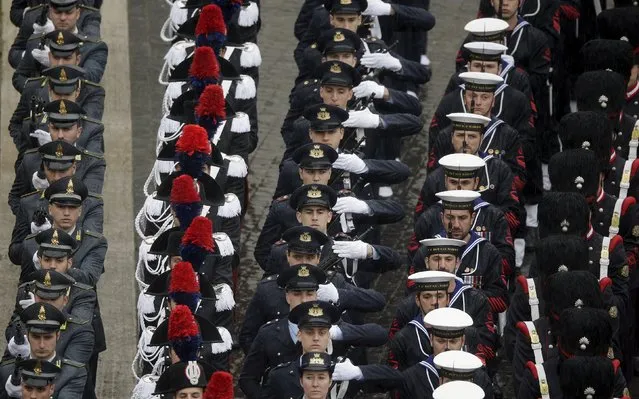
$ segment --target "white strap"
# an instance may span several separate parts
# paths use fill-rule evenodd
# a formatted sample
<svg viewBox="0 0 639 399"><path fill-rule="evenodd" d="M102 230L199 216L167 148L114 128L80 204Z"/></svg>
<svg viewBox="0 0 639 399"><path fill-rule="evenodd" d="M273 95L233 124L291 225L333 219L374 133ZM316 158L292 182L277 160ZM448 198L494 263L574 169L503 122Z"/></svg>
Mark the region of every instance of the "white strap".
<svg viewBox="0 0 639 399"><path fill-rule="evenodd" d="M631 139L629 143L629 150L628 161L632 161L637 158L637 148L639 145L639 120L635 122L632 132Z"/></svg>
<svg viewBox="0 0 639 399"><path fill-rule="evenodd" d="M627 160L624 165L622 176L620 184L620 191L618 197L620 199L624 199L627 197L628 191L630 187L631 172L633 160Z"/></svg>
<svg viewBox="0 0 639 399"><path fill-rule="evenodd" d="M609 230L609 238L611 238L618 234L620 221L621 211L624 200L622 197L616 200L610 225Z"/></svg>
<svg viewBox="0 0 639 399"><path fill-rule="evenodd" d="M541 365L544 361L542 350L542 346L540 342L538 333L534 324L532 321L525 321L524 323L529 331L529 335L531 343L531 347L534 353L535 360L535 364Z"/></svg>
<svg viewBox="0 0 639 399"><path fill-rule="evenodd" d="M542 364L536 364L535 366L537 370L539 387L540 389L541 398L544 399L550 399L549 390L549 388L546 375L545 370Z"/></svg>
<svg viewBox="0 0 639 399"><path fill-rule="evenodd" d="M526 279L528 288L528 301L530 306L531 312L531 317L532 321L538 320L540 316L539 311L539 300L536 291L535 281L531 278Z"/></svg>
<svg viewBox="0 0 639 399"><path fill-rule="evenodd" d="M603 237L602 244L600 259L600 267L599 278L600 280L608 276L609 256L610 243L611 239L610 237Z"/></svg>

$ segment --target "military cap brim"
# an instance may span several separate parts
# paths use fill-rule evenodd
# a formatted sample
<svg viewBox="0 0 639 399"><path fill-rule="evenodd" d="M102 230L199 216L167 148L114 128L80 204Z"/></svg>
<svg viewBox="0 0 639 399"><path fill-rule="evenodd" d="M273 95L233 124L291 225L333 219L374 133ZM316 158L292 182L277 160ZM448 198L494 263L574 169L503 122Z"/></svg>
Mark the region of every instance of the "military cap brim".
<svg viewBox="0 0 639 399"><path fill-rule="evenodd" d="M298 210L307 206L319 206L327 208L330 210L335 204L337 200L337 193L330 186L312 184L302 186L295 190L295 192L290 196L289 204L293 209ZM312 194L308 192L312 190Z"/></svg>
<svg viewBox="0 0 639 399"><path fill-rule="evenodd" d="M171 365L160 377L157 382L155 388L154 395L161 395L173 393L183 389L196 387L205 388L214 371L210 365L202 362L188 361L190 362L182 362ZM186 376L194 374L187 370L190 364L196 364L198 368L199 377L195 383L194 383Z"/></svg>
<svg viewBox="0 0 639 399"><path fill-rule="evenodd" d="M79 1L77 0L49 0L49 4L57 10L62 11L68 11L78 6Z"/></svg>
<svg viewBox="0 0 639 399"><path fill-rule="evenodd" d="M332 29L322 33L318 40L318 50L325 54L341 52L351 52L358 53L362 46L362 41L356 33L346 29ZM337 41L336 38L342 39Z"/></svg>
<svg viewBox="0 0 639 399"><path fill-rule="evenodd" d="M199 189L199 194L203 205L211 206L211 207L224 205L225 201L224 191L217 182L217 181L204 172L197 180L197 182ZM183 172L174 172L164 178L160 185L157 189L154 198L161 201L170 202L170 198L173 181L178 177L185 173Z"/></svg>
<svg viewBox="0 0 639 399"><path fill-rule="evenodd" d="M52 270L40 270L33 272L27 277L27 281L33 281L34 287L34 293L39 297L45 299L56 299L68 292L69 288L75 284L75 280L71 277L65 274L56 272Z"/></svg>
<svg viewBox="0 0 639 399"><path fill-rule="evenodd" d="M23 384L32 387L44 387L53 383L53 381L61 371L61 369L51 362L34 359L26 359L18 363L18 365Z"/></svg>
<svg viewBox="0 0 639 399"><path fill-rule="evenodd" d="M199 328L200 334L202 338L202 343L221 343L223 340L216 326L214 326L210 321L197 314L193 314ZM169 319L167 318L157 327L152 336L149 346L166 346L170 345L170 342L168 334L169 324Z"/></svg>
<svg viewBox="0 0 639 399"><path fill-rule="evenodd" d="M288 291L298 291L317 290L320 284L325 284L327 277L325 272L321 269L319 267L308 264L301 264L286 268L278 275L277 280L278 286L287 290Z"/></svg>
<svg viewBox="0 0 639 399"><path fill-rule="evenodd" d="M311 227L303 226L296 226L288 229L282 234L282 238L288 243L288 250L300 253L313 254L317 254L321 251L321 247L329 242L329 239L327 235Z"/></svg>
<svg viewBox="0 0 639 399"><path fill-rule="evenodd" d="M60 329L61 327L67 320L66 316L59 310L52 305L40 302L32 304L21 312L20 315L21 320L29 332L46 334Z"/></svg>
<svg viewBox="0 0 639 399"><path fill-rule="evenodd" d="M65 232L59 229L55 230L51 229L38 233L35 237L35 241L38 245L38 252L39 254L54 258L59 258L73 254L76 250L78 246L77 241L71 236ZM52 237L57 231L57 243L51 244Z"/></svg>
<svg viewBox="0 0 639 399"><path fill-rule="evenodd" d="M85 200L88 195L88 189L81 180L75 177L65 177L54 182L46 189L44 194L50 203L64 204L74 206L81 206L83 201ZM73 185L70 192L70 181Z"/></svg>
<svg viewBox="0 0 639 399"><path fill-rule="evenodd" d="M179 256L180 254L179 247L183 233L179 227L173 227L163 232L155 239L147 253L151 255L168 256ZM178 244L175 248L171 248L173 242Z"/></svg>
<svg viewBox="0 0 639 399"><path fill-rule="evenodd" d="M76 147L63 141L54 141L40 146L38 151L42 160L49 169L56 170L66 170L71 167L76 160L81 156L82 152Z"/></svg>
<svg viewBox="0 0 639 399"><path fill-rule="evenodd" d="M328 371L332 373L334 369L334 364L331 357L328 353L320 352L308 352L301 356L299 363L299 367L301 371Z"/></svg>
<svg viewBox="0 0 639 399"><path fill-rule="evenodd" d="M337 152L330 146L323 144L310 143L299 148L293 153L292 157L293 161L297 163L301 169L330 169L333 163L337 160L338 156Z"/></svg>
<svg viewBox="0 0 639 399"><path fill-rule="evenodd" d="M325 104L316 104L306 108L303 114L304 118L308 120L310 124L310 128L315 131L330 131L342 127L342 123L346 121L349 117L349 115L347 111L339 107Z"/></svg>
<svg viewBox="0 0 639 399"><path fill-rule="evenodd" d="M48 78L49 87L57 94L68 94L72 93L77 89L79 81L85 76L86 71L81 67L73 65L64 65L62 66L57 66L48 68L42 71L43 76L47 76ZM58 71L63 71L65 75L63 75Z"/></svg>
<svg viewBox="0 0 639 399"><path fill-rule="evenodd" d="M291 323L298 325L299 328L314 327L324 327L329 328L340 320L340 311L333 305L328 302L318 301L312 301L303 303L293 308L289 314L288 318Z"/></svg>
<svg viewBox="0 0 639 399"><path fill-rule="evenodd" d="M348 87L358 86L361 81L361 75L356 69L345 63L340 61L326 61L319 66L316 71L315 76L319 76L321 85L330 85Z"/></svg>
<svg viewBox="0 0 639 399"><path fill-rule="evenodd" d="M156 277L146 289L145 294L155 296L168 296L171 278L171 270L169 270ZM198 273L199 289L202 300L209 300L216 301L216 294L208 278L204 274Z"/></svg>

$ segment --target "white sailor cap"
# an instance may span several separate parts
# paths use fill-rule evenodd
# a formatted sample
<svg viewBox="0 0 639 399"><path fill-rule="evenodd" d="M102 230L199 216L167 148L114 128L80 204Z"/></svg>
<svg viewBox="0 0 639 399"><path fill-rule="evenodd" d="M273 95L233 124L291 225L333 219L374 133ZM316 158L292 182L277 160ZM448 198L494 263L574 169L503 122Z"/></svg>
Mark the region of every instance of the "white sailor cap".
<svg viewBox="0 0 639 399"><path fill-rule="evenodd" d="M440 158L439 163L444 169L445 175L454 178L473 178L477 176L477 171L485 167L486 163L481 157L471 154L458 153L454 154L450 154Z"/></svg>
<svg viewBox="0 0 639 399"><path fill-rule="evenodd" d="M491 119L484 116L471 113L450 113L445 116L450 120L452 124L454 129L458 130L473 131L477 131L483 133L484 128L490 123Z"/></svg>
<svg viewBox="0 0 639 399"><path fill-rule="evenodd" d="M476 370L480 369L483 365L482 361L476 356L474 354L457 350L453 350L439 353L433 360L435 365L439 370L440 376L448 378L452 380L468 380L472 379Z"/></svg>
<svg viewBox="0 0 639 399"><path fill-rule="evenodd" d="M465 241L461 240L446 238L427 238L419 241L421 245L427 248L427 255L436 254L452 254L456 256L458 255L459 250L462 246L467 245Z"/></svg>
<svg viewBox="0 0 639 399"><path fill-rule="evenodd" d="M466 381L452 381L441 385L433 392L432 399L458 399L462 398L467 399L483 399L485 396L483 389L476 384Z"/></svg>
<svg viewBox="0 0 639 399"><path fill-rule="evenodd" d="M414 291L448 291L449 286L451 281L455 279L455 275L450 273L439 271L422 271L410 275L407 278L415 283L413 287ZM456 242L461 240L452 240Z"/></svg>
<svg viewBox="0 0 639 399"><path fill-rule="evenodd" d="M501 44L490 42L470 42L463 45L464 48L470 52L470 59L480 60L485 61L498 61L501 59L501 55L509 48Z"/></svg>
<svg viewBox="0 0 639 399"><path fill-rule="evenodd" d="M507 22L503 20L495 18L482 18L473 20L467 23L464 28L465 31L473 35L477 40L488 41L502 40L505 31L507 30L509 26Z"/></svg>
<svg viewBox="0 0 639 399"><path fill-rule="evenodd" d="M473 201L480 197L480 193L474 191L466 190L453 190L449 191L444 191L436 193L436 195L442 202L445 209L460 210L472 210L474 207Z"/></svg>
<svg viewBox="0 0 639 399"><path fill-rule="evenodd" d="M483 92L494 92L496 88L502 85L504 81L504 79L498 75L490 73L480 72L464 72L459 74L459 78L463 80L467 90Z"/></svg>
<svg viewBox="0 0 639 399"><path fill-rule="evenodd" d="M443 338L455 338L463 336L466 328L473 325L473 320L470 315L463 311L455 308L447 307L431 310L424 318L424 324L431 330L431 334Z"/></svg>

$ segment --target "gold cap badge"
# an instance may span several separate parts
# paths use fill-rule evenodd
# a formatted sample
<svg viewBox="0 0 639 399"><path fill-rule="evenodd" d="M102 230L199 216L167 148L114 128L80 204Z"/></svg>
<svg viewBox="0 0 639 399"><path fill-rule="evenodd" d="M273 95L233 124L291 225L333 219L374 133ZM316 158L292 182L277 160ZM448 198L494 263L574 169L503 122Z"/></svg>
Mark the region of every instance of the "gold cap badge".
<svg viewBox="0 0 639 399"><path fill-rule="evenodd" d="M311 316L316 317L320 317L324 315L323 309L317 304L313 304L313 305L310 309L309 307L308 315Z"/></svg>
<svg viewBox="0 0 639 399"><path fill-rule="evenodd" d="M66 189L66 194L73 194L74 192L74 188L72 179L71 181L70 179Z"/></svg>
<svg viewBox="0 0 639 399"><path fill-rule="evenodd" d="M345 37L341 31L338 31L334 34L333 41L338 42L344 41L345 39Z"/></svg>
<svg viewBox="0 0 639 399"><path fill-rule="evenodd" d="M68 79L66 72L64 68L61 68L60 74L59 76L59 80L62 81L67 81Z"/></svg>
<svg viewBox="0 0 639 399"><path fill-rule="evenodd" d="M44 278L44 285L47 287L51 287L51 279L50 272L47 271Z"/></svg>
<svg viewBox="0 0 639 399"><path fill-rule="evenodd" d="M312 237L311 237L310 233L306 232L300 235L300 241L303 242L310 242L312 241Z"/></svg>
<svg viewBox="0 0 639 399"><path fill-rule="evenodd" d="M61 114L67 114L66 104L65 104L63 100L60 101L59 112Z"/></svg>
<svg viewBox="0 0 639 399"><path fill-rule="evenodd" d="M317 187L313 186L312 188L308 190L307 197L316 199L317 198L321 198L322 196L322 192Z"/></svg>
<svg viewBox="0 0 639 399"><path fill-rule="evenodd" d="M62 143L58 143L55 154L57 158L61 158L64 154L63 148L61 144Z"/></svg>
<svg viewBox="0 0 639 399"><path fill-rule="evenodd" d="M38 320L43 321L44 321L47 319L45 307L41 305L40 309L39 310L38 316Z"/></svg>
<svg viewBox="0 0 639 399"><path fill-rule="evenodd" d="M64 36L62 32L59 32L56 42L59 45L63 45L64 43Z"/></svg>
<svg viewBox="0 0 639 399"><path fill-rule="evenodd" d="M329 69L331 73L335 73L338 74L342 72L341 66L338 64L335 63L331 65L330 69Z"/></svg>
<svg viewBox="0 0 639 399"><path fill-rule="evenodd" d="M331 117L330 112L325 109L327 108L321 107L317 115L317 119L322 121L329 120Z"/></svg>
<svg viewBox="0 0 639 399"><path fill-rule="evenodd" d="M323 158L324 156L324 152L319 145L315 145L310 151L309 156L313 158Z"/></svg>
<svg viewBox="0 0 639 399"><path fill-rule="evenodd" d="M54 230L54 232L51 239L51 244L54 245L59 245L59 239L57 230Z"/></svg>
<svg viewBox="0 0 639 399"><path fill-rule="evenodd" d="M315 353L313 357L310 359L309 360L309 364L313 365L317 365L324 366L325 364L323 357L318 353Z"/></svg>
<svg viewBox="0 0 639 399"><path fill-rule="evenodd" d="M41 362L38 360L33 370L36 375L40 375L42 373Z"/></svg>
<svg viewBox="0 0 639 399"><path fill-rule="evenodd" d="M298 271L298 277L308 277L310 276L310 272L306 266L301 266Z"/></svg>

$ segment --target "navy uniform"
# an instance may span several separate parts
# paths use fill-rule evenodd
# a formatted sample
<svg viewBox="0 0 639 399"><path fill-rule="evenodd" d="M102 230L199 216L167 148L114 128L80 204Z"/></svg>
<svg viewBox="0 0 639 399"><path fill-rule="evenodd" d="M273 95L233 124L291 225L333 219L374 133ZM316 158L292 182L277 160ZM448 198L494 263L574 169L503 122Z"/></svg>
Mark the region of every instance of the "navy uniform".
<svg viewBox="0 0 639 399"><path fill-rule="evenodd" d="M57 10L66 12L75 9L76 7L80 9L80 15L76 25L77 29L87 35L96 37L100 36L101 15L98 9L91 7L91 4L86 4L87 0L50 0L45 4L41 4L37 6L24 9L24 13L21 17L21 23L17 25L20 28L9 50L9 63L14 69L17 68L27 47L27 42L34 33L33 25L36 24L43 26L47 22L49 9L51 7ZM12 14L14 11L14 5L12 4ZM94 0L88 0L89 3Z"/></svg>
<svg viewBox="0 0 639 399"><path fill-rule="evenodd" d="M92 396L86 396L85 385L87 385L87 371L84 364L79 362L68 359L56 351L55 356L48 360L62 369L56 380L54 397L80 399ZM60 332L63 325L68 322L66 315L52 305L45 303L34 303L23 311L20 316L21 321L29 333L38 334L47 334ZM5 357L0 365L0 379L6 381L15 368L15 358L11 357Z"/></svg>
<svg viewBox="0 0 639 399"><path fill-rule="evenodd" d="M68 57L76 53L80 55L79 66L86 70L86 79L96 83L101 81L106 66L108 54L108 49L106 44L98 38L93 38L88 36L83 33L74 34L70 32L56 30L47 34L33 35L28 40L24 56L16 68L12 78L13 86L18 92L22 92L28 78L38 77L47 66L41 64L34 58L32 51L39 48L42 45L48 45L53 57Z"/></svg>
<svg viewBox="0 0 639 399"><path fill-rule="evenodd" d="M305 371L318 372L327 371L330 379L334 368L334 364L330 354L323 352L307 352L302 355L298 361L293 361L280 365L272 370L270 374L269 383L270 397L300 399L304 399L305 392L299 381L303 376ZM261 397L269 397L266 394Z"/></svg>
<svg viewBox="0 0 639 399"><path fill-rule="evenodd" d="M84 128L91 130L94 124L103 127L100 121L103 116L105 92L102 86L84 79L84 70L78 66L64 65L45 69L41 77L33 78L28 80L22 93L18 104L10 120L9 130L19 152L31 147L23 141L31 141L29 134L35 127L41 124L46 124L46 119L42 122L41 105L56 99L55 96L65 96L73 93L73 99L84 111L82 119L86 122ZM91 151L104 152L103 139L100 138L99 142L93 143L93 140L86 140L91 142L92 146L81 143L79 144ZM94 136L88 132L84 136L89 137Z"/></svg>
<svg viewBox="0 0 639 399"><path fill-rule="evenodd" d="M11 242L9 246L9 257L14 264L21 264L22 248L23 242L29 234L46 229L45 225L51 222L48 212L48 206L51 202L46 190L56 182L51 182L47 189L40 189L22 196L19 201L16 216L16 222L13 228ZM98 232L102 232L103 222L103 201L101 196L90 193L80 178L71 176L61 179L65 181L59 185L64 191L72 180L71 190L77 190L82 200L83 209L78 222L84 224L86 228ZM72 145L61 142L52 142L40 147L46 169L67 171L75 161L78 150Z"/></svg>
<svg viewBox="0 0 639 399"><path fill-rule="evenodd" d="M35 188L33 180L35 173L41 170L42 162L45 158L42 150L35 148L25 152L24 157L16 172L16 176L9 194L9 202L12 209L16 209L20 196L30 192ZM82 152L76 156L76 165L75 176L81 179L90 191L101 195L104 180L104 176L106 165L103 154L89 151L80 147L75 147ZM62 100L52 102L47 105L47 109L53 111L48 113L49 123L61 127L69 127L74 125L79 121L81 117L79 113L70 114L65 110L69 102ZM54 156L50 158L54 160L58 158L55 154L59 152L56 145L61 142L56 140L41 146L50 145L55 147ZM59 113L59 110L65 111Z"/></svg>

